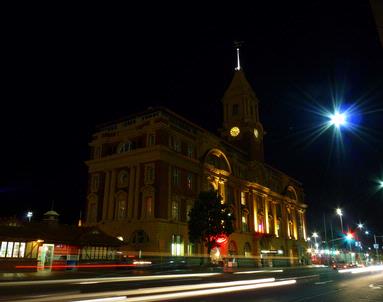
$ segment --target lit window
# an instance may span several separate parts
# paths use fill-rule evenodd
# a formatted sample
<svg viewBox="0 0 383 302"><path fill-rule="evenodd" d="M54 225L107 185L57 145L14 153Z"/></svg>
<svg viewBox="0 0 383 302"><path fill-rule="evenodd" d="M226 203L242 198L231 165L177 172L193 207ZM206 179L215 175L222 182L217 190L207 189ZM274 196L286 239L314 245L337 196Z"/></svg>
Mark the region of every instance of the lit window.
<svg viewBox="0 0 383 302"><path fill-rule="evenodd" d="M26 244L23 242L20 243L20 248L19 257L24 257L25 255L25 250Z"/></svg>
<svg viewBox="0 0 383 302"><path fill-rule="evenodd" d="M5 257L7 248L7 242L3 241L2 240L0 252L0 257L3 257L1 258Z"/></svg>
<svg viewBox="0 0 383 302"><path fill-rule="evenodd" d="M172 219L176 221L180 220L179 219L179 202L177 200L173 200L172 205Z"/></svg>
<svg viewBox="0 0 383 302"><path fill-rule="evenodd" d="M242 217L241 221L242 219L242 230L243 232L247 232L249 231L248 226L248 215L247 213L243 213Z"/></svg>
<svg viewBox="0 0 383 302"><path fill-rule="evenodd" d="M17 258L19 254L19 252L20 242L15 242L14 245L12 257Z"/></svg>
<svg viewBox="0 0 383 302"><path fill-rule="evenodd" d="M6 257L12 257L12 254L14 242L8 242L7 250L6 255Z"/></svg>
<svg viewBox="0 0 383 302"><path fill-rule="evenodd" d="M172 236L171 251L171 255L174 256L183 256L184 254L184 244L181 235L174 235Z"/></svg>

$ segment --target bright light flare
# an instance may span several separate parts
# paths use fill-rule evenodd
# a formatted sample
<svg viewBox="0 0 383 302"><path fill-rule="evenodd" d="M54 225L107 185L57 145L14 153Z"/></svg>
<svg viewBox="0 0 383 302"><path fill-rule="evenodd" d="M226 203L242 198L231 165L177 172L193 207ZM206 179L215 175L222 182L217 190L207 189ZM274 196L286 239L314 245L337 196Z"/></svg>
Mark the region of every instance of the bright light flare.
<svg viewBox="0 0 383 302"><path fill-rule="evenodd" d="M378 272L383 271L383 265L373 265L375 266L363 267L359 268L355 268L339 270L338 272L341 273L350 273L355 274L369 272Z"/></svg>
<svg viewBox="0 0 383 302"><path fill-rule="evenodd" d="M340 216L344 215L343 214L342 210L339 208L336 209L336 214Z"/></svg>
<svg viewBox="0 0 383 302"><path fill-rule="evenodd" d="M346 236L347 241L348 240L352 240L354 237L354 235L352 233L348 232Z"/></svg>
<svg viewBox="0 0 383 302"><path fill-rule="evenodd" d="M347 117L345 113L340 113L336 111L335 113L330 115L330 124L333 125L338 128L345 125L347 121Z"/></svg>

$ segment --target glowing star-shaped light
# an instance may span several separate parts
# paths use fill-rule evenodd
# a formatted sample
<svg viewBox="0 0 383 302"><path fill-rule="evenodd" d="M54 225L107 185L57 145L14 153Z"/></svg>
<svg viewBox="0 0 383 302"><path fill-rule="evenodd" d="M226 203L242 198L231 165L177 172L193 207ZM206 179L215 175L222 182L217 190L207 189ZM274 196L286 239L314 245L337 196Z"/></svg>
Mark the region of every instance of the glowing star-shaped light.
<svg viewBox="0 0 383 302"><path fill-rule="evenodd" d="M346 117L345 113L343 113L335 112L334 114L330 115L330 121L331 125L333 125L338 128L343 125L345 125L346 121Z"/></svg>

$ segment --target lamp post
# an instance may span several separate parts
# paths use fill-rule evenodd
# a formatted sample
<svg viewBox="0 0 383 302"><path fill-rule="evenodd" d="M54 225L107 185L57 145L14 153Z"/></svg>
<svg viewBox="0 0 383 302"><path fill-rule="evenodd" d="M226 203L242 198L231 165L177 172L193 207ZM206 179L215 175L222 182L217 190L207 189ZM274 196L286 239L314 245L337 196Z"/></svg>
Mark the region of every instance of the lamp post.
<svg viewBox="0 0 383 302"><path fill-rule="evenodd" d="M339 208L336 209L336 213L340 218L341 228L342 234L344 233L343 226L342 216L343 214L342 210Z"/></svg>

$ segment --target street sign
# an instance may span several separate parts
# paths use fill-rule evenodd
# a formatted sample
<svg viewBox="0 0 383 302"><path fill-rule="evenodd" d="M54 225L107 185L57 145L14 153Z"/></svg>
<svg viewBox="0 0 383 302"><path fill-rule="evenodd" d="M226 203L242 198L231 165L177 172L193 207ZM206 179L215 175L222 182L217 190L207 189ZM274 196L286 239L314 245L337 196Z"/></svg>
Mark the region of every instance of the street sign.
<svg viewBox="0 0 383 302"><path fill-rule="evenodd" d="M373 245L374 249L379 249L379 244L375 244Z"/></svg>

